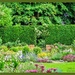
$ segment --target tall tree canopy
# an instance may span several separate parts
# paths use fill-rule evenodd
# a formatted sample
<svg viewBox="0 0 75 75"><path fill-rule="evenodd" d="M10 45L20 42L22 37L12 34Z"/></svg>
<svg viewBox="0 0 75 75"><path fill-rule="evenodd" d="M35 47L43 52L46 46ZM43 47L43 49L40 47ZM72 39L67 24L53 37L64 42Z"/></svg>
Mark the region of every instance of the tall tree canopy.
<svg viewBox="0 0 75 75"><path fill-rule="evenodd" d="M14 18L12 19L13 25L17 24L26 25L34 25L34 24L38 25L49 24L47 25L58 24L63 24L61 25L68 24L74 24L75 22L75 3L51 3L47 2L43 3L33 3L29 2L31 3L21 2L15 2L13 3L5 2L0 4L4 5L12 10L12 14L10 15Z"/></svg>
<svg viewBox="0 0 75 75"><path fill-rule="evenodd" d="M4 5L0 4L0 27L7 26L11 26L12 24L12 15L11 14L12 10Z"/></svg>

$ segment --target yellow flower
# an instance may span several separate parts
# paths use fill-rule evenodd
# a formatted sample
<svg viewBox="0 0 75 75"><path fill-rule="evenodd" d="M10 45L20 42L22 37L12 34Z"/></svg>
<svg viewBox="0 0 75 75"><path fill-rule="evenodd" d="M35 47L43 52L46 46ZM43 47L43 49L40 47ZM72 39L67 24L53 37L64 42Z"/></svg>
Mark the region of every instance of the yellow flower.
<svg viewBox="0 0 75 75"><path fill-rule="evenodd" d="M42 58L47 56L47 53L43 52L41 53L40 54L39 52L38 57L42 57Z"/></svg>

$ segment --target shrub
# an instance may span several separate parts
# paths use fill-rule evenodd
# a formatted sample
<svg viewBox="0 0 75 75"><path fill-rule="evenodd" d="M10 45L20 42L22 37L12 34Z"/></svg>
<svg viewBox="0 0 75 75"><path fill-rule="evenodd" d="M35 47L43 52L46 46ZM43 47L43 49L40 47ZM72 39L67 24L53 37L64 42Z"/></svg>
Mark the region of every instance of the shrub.
<svg viewBox="0 0 75 75"><path fill-rule="evenodd" d="M25 46L24 47L22 52L24 53L22 54L27 54L30 50L29 46L27 45Z"/></svg>
<svg viewBox="0 0 75 75"><path fill-rule="evenodd" d="M65 50L66 46L61 44L62 43L55 43L54 45L58 47L58 50L59 52Z"/></svg>
<svg viewBox="0 0 75 75"><path fill-rule="evenodd" d="M0 50L7 51L8 51L8 50L7 46L3 45L1 47L0 45Z"/></svg>
<svg viewBox="0 0 75 75"><path fill-rule="evenodd" d="M33 50L33 51L37 56L37 54L42 52L42 49L39 47L35 47Z"/></svg>
<svg viewBox="0 0 75 75"><path fill-rule="evenodd" d="M50 52L51 57L52 56L56 53L58 52L58 50L54 48L52 48Z"/></svg>
<svg viewBox="0 0 75 75"><path fill-rule="evenodd" d="M17 47L11 47L10 50L13 50L15 52L19 51L19 48Z"/></svg>
<svg viewBox="0 0 75 75"><path fill-rule="evenodd" d="M6 45L4 46L8 46L6 47L10 48L14 45L13 44L12 42L8 42L4 44Z"/></svg>
<svg viewBox="0 0 75 75"><path fill-rule="evenodd" d="M68 49L63 50L62 54L64 55L62 56L65 56L69 54L73 54L74 52L72 49L72 48Z"/></svg>
<svg viewBox="0 0 75 75"><path fill-rule="evenodd" d="M37 56L32 52L28 53L30 54L26 54L30 57L30 61L36 62L35 61L37 60Z"/></svg>
<svg viewBox="0 0 75 75"><path fill-rule="evenodd" d="M63 56L63 54L61 53L56 53L50 58L53 60L61 60Z"/></svg>
<svg viewBox="0 0 75 75"><path fill-rule="evenodd" d="M24 58L23 56L23 61L30 61L35 62L37 60L37 56L32 52L25 54Z"/></svg>

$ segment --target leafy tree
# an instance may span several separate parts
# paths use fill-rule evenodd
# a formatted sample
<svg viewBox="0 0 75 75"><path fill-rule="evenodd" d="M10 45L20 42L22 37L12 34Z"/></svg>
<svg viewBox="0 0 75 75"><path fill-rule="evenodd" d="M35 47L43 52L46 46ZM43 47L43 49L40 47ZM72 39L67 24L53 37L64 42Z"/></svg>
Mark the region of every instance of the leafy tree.
<svg viewBox="0 0 75 75"><path fill-rule="evenodd" d="M4 5L0 4L0 27L9 26L13 25L12 24L12 18L11 13L11 9L8 8Z"/></svg>
<svg viewBox="0 0 75 75"><path fill-rule="evenodd" d="M75 19L74 15L75 17L75 12L74 14L75 10L75 3L61 3L63 2L57 3L51 3L47 2L41 3L43 2L39 3L33 2L35 3L30 2L26 3L27 2L17 2L11 3L8 2L4 3L0 3L6 6L12 10L13 21L13 25L17 24L26 25L34 25L34 24L38 25L49 24L47 25L58 24L63 24L61 25L68 24L74 24L75 23L74 19Z"/></svg>

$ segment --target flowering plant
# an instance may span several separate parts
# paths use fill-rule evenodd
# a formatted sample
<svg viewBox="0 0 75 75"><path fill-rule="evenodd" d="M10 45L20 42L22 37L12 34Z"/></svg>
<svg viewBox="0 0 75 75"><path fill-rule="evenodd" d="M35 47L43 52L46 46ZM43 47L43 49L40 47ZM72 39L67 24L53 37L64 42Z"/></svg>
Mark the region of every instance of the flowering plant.
<svg viewBox="0 0 75 75"><path fill-rule="evenodd" d="M64 55L63 60L66 61L70 62L75 61L75 55L69 54L65 56Z"/></svg>
<svg viewBox="0 0 75 75"><path fill-rule="evenodd" d="M26 70L26 73L58 73L58 69L56 68L52 68L46 69L44 65L41 65L35 64L36 69L32 70Z"/></svg>

